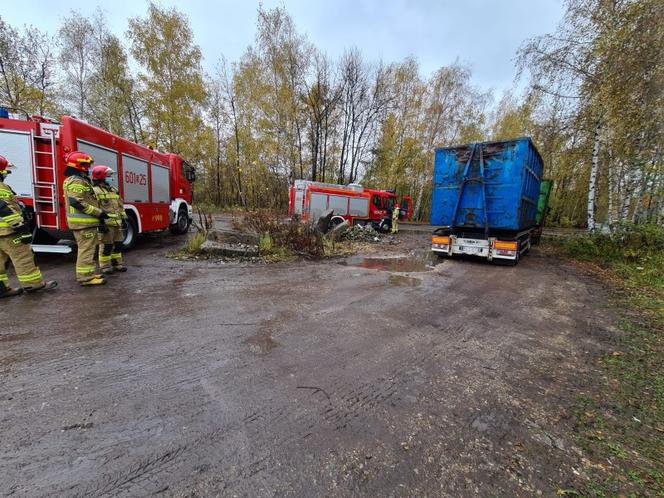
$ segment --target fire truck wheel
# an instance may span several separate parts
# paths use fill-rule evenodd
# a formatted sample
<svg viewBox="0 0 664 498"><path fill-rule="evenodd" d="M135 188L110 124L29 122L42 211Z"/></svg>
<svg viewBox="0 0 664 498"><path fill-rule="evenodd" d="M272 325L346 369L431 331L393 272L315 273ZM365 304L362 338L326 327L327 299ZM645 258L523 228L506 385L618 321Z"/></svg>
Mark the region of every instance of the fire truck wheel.
<svg viewBox="0 0 664 498"><path fill-rule="evenodd" d="M132 215L130 214L123 223L122 230L124 236L123 243L123 248L126 250L132 249L136 244L138 235L138 231L136 222Z"/></svg>
<svg viewBox="0 0 664 498"><path fill-rule="evenodd" d="M174 224L170 226L171 233L178 235L184 234L188 232L191 221L188 216L187 210L182 207L178 211L177 219Z"/></svg>

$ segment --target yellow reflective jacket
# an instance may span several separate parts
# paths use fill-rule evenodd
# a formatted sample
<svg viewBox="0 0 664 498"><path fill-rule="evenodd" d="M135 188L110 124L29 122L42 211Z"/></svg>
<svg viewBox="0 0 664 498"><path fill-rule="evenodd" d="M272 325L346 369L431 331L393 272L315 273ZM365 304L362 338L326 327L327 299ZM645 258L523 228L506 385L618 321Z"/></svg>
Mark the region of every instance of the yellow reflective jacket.
<svg viewBox="0 0 664 498"><path fill-rule="evenodd" d="M15 230L23 225L24 221L21 208L16 199L15 194L11 188L0 180L0 236L10 235L15 232Z"/></svg>
<svg viewBox="0 0 664 498"><path fill-rule="evenodd" d="M94 192L99 202L100 207L108 214L109 218L105 221L107 225L121 226L123 219L127 217L123 206L123 202L119 194L118 190L104 182L95 182L93 186Z"/></svg>
<svg viewBox="0 0 664 498"><path fill-rule="evenodd" d="M98 226L100 225L100 217L103 212L95 195L92 184L87 178L77 175L73 175L66 178L63 184L63 188L67 215L67 224L70 229L80 229Z"/></svg>

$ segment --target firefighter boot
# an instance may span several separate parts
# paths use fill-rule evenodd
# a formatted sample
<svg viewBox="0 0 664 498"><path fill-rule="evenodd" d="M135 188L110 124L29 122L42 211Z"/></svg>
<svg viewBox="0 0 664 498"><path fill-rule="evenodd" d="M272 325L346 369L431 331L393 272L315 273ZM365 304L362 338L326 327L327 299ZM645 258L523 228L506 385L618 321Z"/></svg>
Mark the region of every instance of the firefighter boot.
<svg viewBox="0 0 664 498"><path fill-rule="evenodd" d="M106 279L101 275L94 275L90 280L82 281L79 282L81 286L91 286L102 285L106 283Z"/></svg>
<svg viewBox="0 0 664 498"><path fill-rule="evenodd" d="M122 241L115 241L111 256L112 266L115 272L126 272L127 269L123 262L122 247Z"/></svg>
<svg viewBox="0 0 664 498"><path fill-rule="evenodd" d="M4 281L0 281L0 298L15 296L21 295L23 293L23 289L21 288L13 288L6 285Z"/></svg>
<svg viewBox="0 0 664 498"><path fill-rule="evenodd" d="M49 290L53 289L58 286L57 281L52 280L50 281L46 281L43 285L34 287L25 287L24 290L28 293Z"/></svg>

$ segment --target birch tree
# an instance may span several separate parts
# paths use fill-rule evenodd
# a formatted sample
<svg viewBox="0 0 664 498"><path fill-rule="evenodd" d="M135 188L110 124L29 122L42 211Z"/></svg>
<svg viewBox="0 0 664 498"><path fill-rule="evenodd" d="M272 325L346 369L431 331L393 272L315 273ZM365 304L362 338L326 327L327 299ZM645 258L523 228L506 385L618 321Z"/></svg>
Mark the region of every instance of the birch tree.
<svg viewBox="0 0 664 498"><path fill-rule="evenodd" d="M147 17L130 19L127 34L131 42L131 53L142 67L143 71L139 76L144 88L145 102L145 113L149 127L147 131L151 141L173 152L180 153L193 160L202 156L199 140L202 136L197 133L202 127L201 113L206 99L206 94L201 65L202 54L199 47L194 43L193 34L187 18L175 8L170 9L162 8L153 3L149 3Z"/></svg>

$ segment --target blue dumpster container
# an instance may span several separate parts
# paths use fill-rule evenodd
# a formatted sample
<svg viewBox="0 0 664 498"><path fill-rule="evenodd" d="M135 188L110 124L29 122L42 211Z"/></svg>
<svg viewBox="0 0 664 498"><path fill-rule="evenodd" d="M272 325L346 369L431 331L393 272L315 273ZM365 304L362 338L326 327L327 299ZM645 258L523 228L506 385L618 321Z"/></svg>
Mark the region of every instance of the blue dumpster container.
<svg viewBox="0 0 664 498"><path fill-rule="evenodd" d="M531 139L527 137L512 140L477 143L436 149L434 165L431 224L444 226L469 232L483 232L487 235L497 232L519 232L535 226L541 178L543 173L543 162Z"/></svg>

